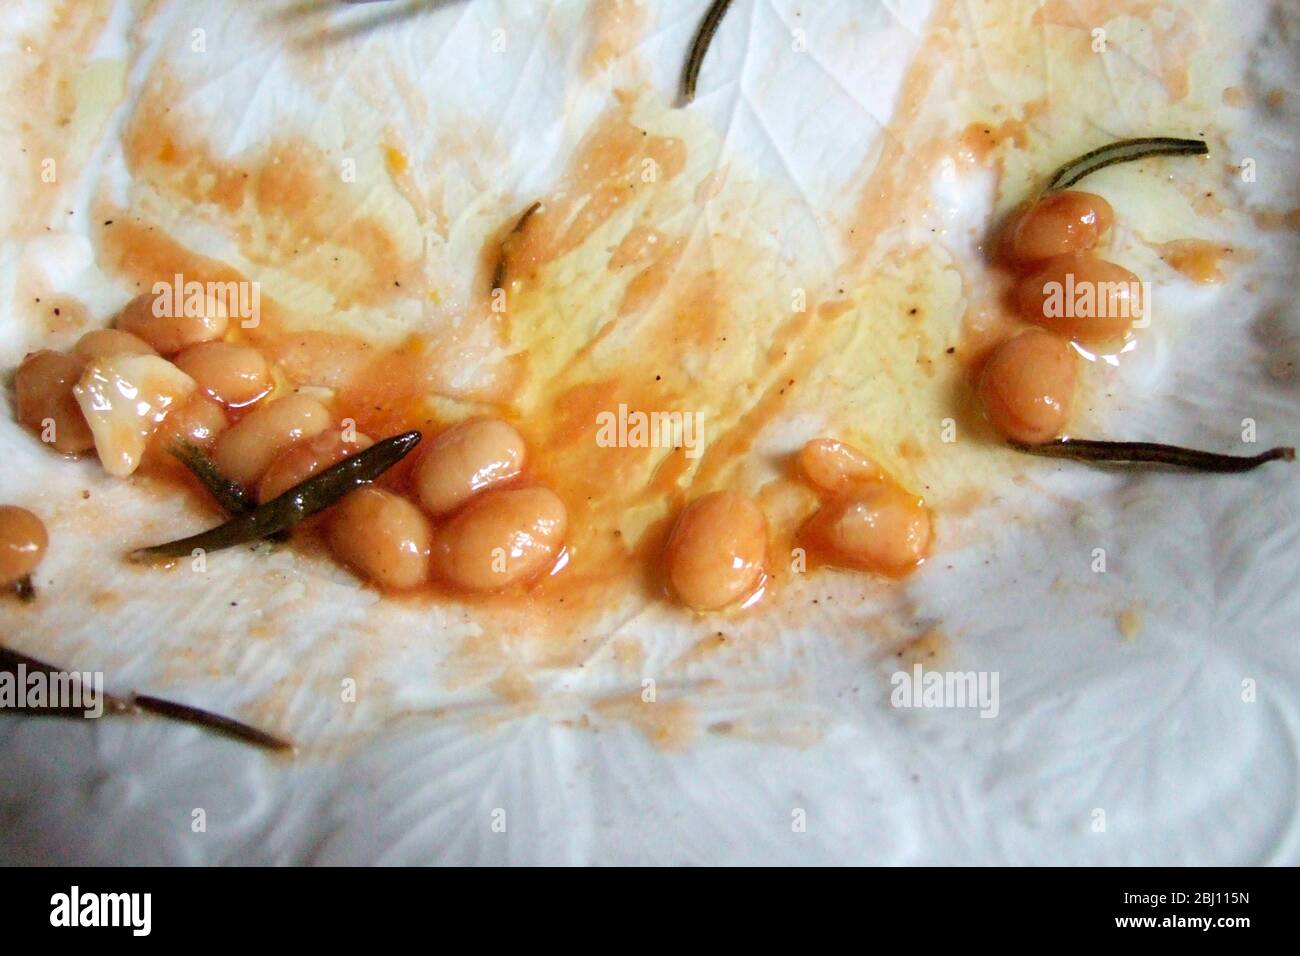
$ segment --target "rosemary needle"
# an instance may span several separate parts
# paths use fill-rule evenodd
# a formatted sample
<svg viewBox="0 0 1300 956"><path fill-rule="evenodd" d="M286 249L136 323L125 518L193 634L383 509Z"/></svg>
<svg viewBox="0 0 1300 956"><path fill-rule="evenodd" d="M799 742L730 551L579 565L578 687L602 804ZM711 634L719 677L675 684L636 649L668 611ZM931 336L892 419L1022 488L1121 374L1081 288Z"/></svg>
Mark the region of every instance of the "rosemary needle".
<svg viewBox="0 0 1300 956"><path fill-rule="evenodd" d="M52 665L0 646L0 672L18 676L21 668L27 675L39 673L49 676L59 676L65 673ZM86 707L74 707L70 705L58 705L46 700L47 707L30 705L12 708L14 712L40 716L60 717L85 715ZM124 714L132 710L128 699L101 692L100 697L103 703L105 713ZM1 714L10 708L0 708Z"/></svg>
<svg viewBox="0 0 1300 956"><path fill-rule="evenodd" d="M296 750L291 742L228 717L187 705L147 695L124 697L101 693L100 697L105 714L124 716L151 714L202 728L263 749L281 752ZM20 666L27 674L38 673L61 676L68 673L43 662L0 646L0 672L18 675ZM86 706L55 705L12 708L7 710L32 716L67 717L85 717Z"/></svg>
<svg viewBox="0 0 1300 956"><path fill-rule="evenodd" d="M1045 192L1068 188L1094 172L1112 165L1139 160L1157 155L1208 155L1208 147L1204 141L1169 137L1148 137L1118 141L1091 151L1061 166L1049 179L1045 188Z"/></svg>
<svg viewBox="0 0 1300 956"><path fill-rule="evenodd" d="M255 503L245 488L238 483L222 475L203 449L188 441L178 441L169 450L207 490L229 516L244 513L255 507Z"/></svg>
<svg viewBox="0 0 1300 956"><path fill-rule="evenodd" d="M731 4L731 0L713 0L699 26L688 55L682 77L680 95L681 105L689 104L695 97L697 80L710 44L722 20L725 16Z"/></svg>
<svg viewBox="0 0 1300 956"><path fill-rule="evenodd" d="M541 201L535 201L518 218L510 231L502 241L496 265L493 272L491 289L494 293L497 289L504 289L504 284L507 276L508 258L508 251L507 244L511 238L520 234L529 220L541 207Z"/></svg>
<svg viewBox="0 0 1300 956"><path fill-rule="evenodd" d="M231 718L187 705L146 695L135 695L130 701L140 711L200 727L248 744L272 751L290 751L296 749L291 742Z"/></svg>
<svg viewBox="0 0 1300 956"><path fill-rule="evenodd" d="M190 556L194 551L216 551L260 540L285 530L334 504L351 491L374 480L406 456L420 442L420 431L410 431L381 441L293 487L279 496L251 510L237 514L218 527L192 536L132 552L131 560L142 561Z"/></svg>
<svg viewBox="0 0 1300 956"><path fill-rule="evenodd" d="M1122 442L1079 439L1059 439L1045 443L1034 445L1019 442L1008 442L1011 448L1028 454L1096 463L1141 464L1158 465L1212 473L1236 473L1250 471L1270 461L1294 461L1295 451L1293 447L1276 447L1254 456L1234 456L1164 444L1140 442Z"/></svg>

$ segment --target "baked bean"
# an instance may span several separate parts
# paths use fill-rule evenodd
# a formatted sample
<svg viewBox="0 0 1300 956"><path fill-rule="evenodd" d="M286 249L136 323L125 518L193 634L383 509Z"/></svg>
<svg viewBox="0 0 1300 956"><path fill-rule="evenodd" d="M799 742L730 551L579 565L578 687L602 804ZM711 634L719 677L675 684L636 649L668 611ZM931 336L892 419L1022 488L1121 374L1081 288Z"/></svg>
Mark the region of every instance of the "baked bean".
<svg viewBox="0 0 1300 956"><path fill-rule="evenodd" d="M1072 411L1078 371L1078 356L1065 339L1041 330L1031 329L1022 332L1001 344L986 363L979 382L979 393L986 413L997 430L1010 439L1032 444L1044 442L1060 434L1068 423Z"/></svg>
<svg viewBox="0 0 1300 956"><path fill-rule="evenodd" d="M311 477L373 445L373 441L367 436L358 433L352 441L345 440L342 432L330 430L292 445L277 456L261 478L258 489L259 502L267 502Z"/></svg>
<svg viewBox="0 0 1300 956"><path fill-rule="evenodd" d="M1122 337L1142 314L1145 306L1141 284L1136 275L1119 265L1084 254L1060 256L1047 260L1032 273L1018 281L1015 292L1016 308L1024 319L1065 337L1086 343L1112 341Z"/></svg>
<svg viewBox="0 0 1300 956"><path fill-rule="evenodd" d="M762 511L752 499L735 491L717 491L691 502L679 517L670 536L665 555L669 582L678 598L689 607L702 611L719 609L752 594L763 579L767 540L767 525Z"/></svg>
<svg viewBox="0 0 1300 956"><path fill-rule="evenodd" d="M1114 217L1110 204L1100 196L1082 191L1062 191L1048 194L1032 205L1018 220L1012 234L1011 250L1014 257L1021 262L1027 263L1094 248L1102 236L1112 225Z"/></svg>
<svg viewBox="0 0 1300 956"><path fill-rule="evenodd" d="M239 408L252 404L269 393L273 385L270 365L260 351L249 346L221 341L212 341L190 346L178 354L175 359L176 365L195 379L200 388L227 407Z"/></svg>
<svg viewBox="0 0 1300 956"><path fill-rule="evenodd" d="M469 591L488 592L527 582L552 567L561 550L567 529L567 513L561 498L542 486L517 489L497 489L483 492L437 530L433 550L433 565L436 574L451 584Z"/></svg>
<svg viewBox="0 0 1300 956"><path fill-rule="evenodd" d="M108 473L118 477L128 476L137 469L153 435L170 411L177 407L195 391L195 381L159 355L121 353L89 363L73 391L94 438L94 444L102 465Z"/></svg>
<svg viewBox="0 0 1300 956"><path fill-rule="evenodd" d="M14 379L17 421L39 435L41 439L63 454L79 454L94 447L94 438L73 391L83 371L83 362L69 355L51 350L43 350L28 355L18 369Z"/></svg>
<svg viewBox="0 0 1300 956"><path fill-rule="evenodd" d="M428 519L416 505L397 494L368 485L350 493L330 512L328 540L335 555L370 581L388 590L403 590L417 587L427 579L432 531Z"/></svg>
<svg viewBox="0 0 1300 956"><path fill-rule="evenodd" d="M106 328L89 331L82 335L73 349L73 354L84 362L93 361L121 354L156 354L155 349L146 342L133 334L116 329Z"/></svg>
<svg viewBox="0 0 1300 956"><path fill-rule="evenodd" d="M48 534L42 521L33 513L20 507L4 505L0 507L0 587L12 586L33 572L44 557L48 544Z"/></svg>
<svg viewBox="0 0 1300 956"><path fill-rule="evenodd" d="M439 516L453 511L481 491L519 475L525 463L526 447L523 437L509 424L494 418L463 422L438 435L417 463L413 476L414 488L420 501L431 514Z"/></svg>
<svg viewBox="0 0 1300 956"><path fill-rule="evenodd" d="M169 454L168 449L183 441L205 449L210 448L216 440L228 427L228 421L223 408L207 395L196 391L180 402L166 416L150 439L148 454Z"/></svg>
<svg viewBox="0 0 1300 956"><path fill-rule="evenodd" d="M230 321L225 308L220 299L205 296L202 305L193 310L188 302L170 302L171 297L158 297L151 292L142 294L129 302L118 316L117 327L142 339L164 355L171 355L198 343L218 340L225 335Z"/></svg>
<svg viewBox="0 0 1300 956"><path fill-rule="evenodd" d="M292 394L255 409L220 436L213 449L213 462L224 476L244 486L250 486L260 478L279 454L295 442L318 435L330 426L330 413L319 401L302 395Z"/></svg>
<svg viewBox="0 0 1300 956"><path fill-rule="evenodd" d="M893 576L902 575L914 569L926 559L931 539L931 517L922 500L891 483L883 481L860 487L850 496L827 505L816 514L810 523L809 529L815 541L827 550L834 563Z"/></svg>
<svg viewBox="0 0 1300 956"><path fill-rule="evenodd" d="M835 494L839 494L856 485L881 479L882 474L878 466L862 452L847 444L828 438L818 438L804 445L798 456L800 470L810 483L821 490Z"/></svg>

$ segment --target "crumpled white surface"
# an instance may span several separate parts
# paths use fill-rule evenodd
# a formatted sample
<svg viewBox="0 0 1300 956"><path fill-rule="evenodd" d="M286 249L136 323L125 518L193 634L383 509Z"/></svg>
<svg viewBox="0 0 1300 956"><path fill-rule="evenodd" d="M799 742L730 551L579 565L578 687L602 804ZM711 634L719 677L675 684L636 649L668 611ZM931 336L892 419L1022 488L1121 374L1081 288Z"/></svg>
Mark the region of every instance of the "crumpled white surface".
<svg viewBox="0 0 1300 956"><path fill-rule="evenodd" d="M592 703L617 683L600 654L589 671L549 674L540 704L522 708L433 680L447 656L434 636L470 626L452 611L413 625L335 569L282 554L221 565L201 600L56 605L35 632L3 635L25 652L107 672L110 689L139 687L236 713L273 682L291 687L258 714L292 726L302 739L348 743L293 765L163 722L1 721L0 855L9 862L760 863L1300 863L1300 654L1297 650L1300 497L1293 469L1276 465L1246 477L1128 476L1044 465L973 519L906 589L907 624L939 622L954 638L952 667L1000 674L999 717L984 721L971 711L900 711L887 706L892 647L852 638L879 604L838 579L827 583L843 602L782 626L775 640L740 652L748 677L710 690L719 662L677 668L672 687L690 700L701 735L687 747L666 750ZM550 185L626 62L592 78L580 66L588 4L477 0L394 13L369 5L328 18L307 4L163 0L140 34L128 90L168 57L191 72L183 108L207 117L212 138L234 154L294 123L327 141L373 142L395 128L411 156L447 155L439 170L447 222L494 221ZM846 255L834 228L885 132L904 73L927 26L930 3L738 0L705 63L697 105L724 142L719 166L732 161L795 197L780 224L779 244L831 272ZM1260 446L1294 442L1300 420L1294 364L1300 349L1300 317L1293 300L1296 233L1281 231L1223 286L1192 290L1178 303L1176 324L1116 377L1113 434L1232 448L1244 417L1260 422ZM5 415L0 417L0 499L39 502L55 512L48 576L124 574L103 557L185 518L179 501L141 513L143 492L47 455ZM1244 202L1296 208L1297 107L1293 95L1272 109L1222 122L1235 151L1257 159L1263 182ZM93 305L111 302L75 225L6 242L3 263L11 293L18 268L38 264ZM1243 54L1242 77L1294 90L1296 17L1281 3L1238 18L1241 36L1209 38ZM656 2L635 56L668 97L704 2ZM389 699L342 707L321 690L371 652L384 663ZM957 226L989 215L987 182L974 174L967 186L936 181L934 219ZM285 49L324 26L350 58L346 70L306 79ZM99 189L130 189L114 140L115 113L86 175ZM636 623L660 629L650 671L688 650L695 636L652 613ZM75 497L82 487L119 520L86 542L75 535ZM477 255L476 230L452 227L433 259L451 275ZM452 149L460 118L495 121L491 156ZM1098 91L1097 128L1116 119L1142 60L1117 61L1112 107ZM396 76L423 92L425 116L387 108ZM0 322L6 366L34 344L34 330ZM186 664L193 641L221 648L222 672ZM99 51L121 56L129 17L122 4ZM1140 608L1140 636L1123 642L1113 620L1125 608ZM193 29L206 30L207 60L183 59ZM1119 176L1113 186L1138 208L1142 186ZM807 29L811 52L790 57L793 29ZM1104 575L1089 570L1097 547L1108 555ZM496 29L510 38L504 53L490 49ZM194 810L204 809L207 832L193 832ZM275 635L257 627L275 609ZM383 645L362 624L380 621Z"/></svg>

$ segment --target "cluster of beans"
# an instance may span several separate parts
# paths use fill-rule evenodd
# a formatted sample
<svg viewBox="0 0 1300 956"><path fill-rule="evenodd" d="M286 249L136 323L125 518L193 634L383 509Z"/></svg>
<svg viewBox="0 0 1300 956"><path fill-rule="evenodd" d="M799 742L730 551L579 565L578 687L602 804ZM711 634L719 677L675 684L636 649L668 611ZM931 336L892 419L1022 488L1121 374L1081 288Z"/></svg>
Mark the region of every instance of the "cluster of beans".
<svg viewBox="0 0 1300 956"><path fill-rule="evenodd" d="M56 424L54 448L69 455L88 451L96 445L73 391L89 365L119 355L150 355L169 360L198 386L166 413L150 438L150 454L165 461L164 449L181 439L206 450L218 472L267 501L373 444L371 437L341 427L319 399L296 391L278 398L272 367L257 349L227 340L228 322L216 309L203 316L156 317L148 294L128 303L114 328L87 332L70 352L41 351L28 356L16 375L18 419L37 433L51 420ZM494 591L531 581L555 566L565 542L568 515L561 499L549 489L523 482L529 452L520 433L503 420L477 419L454 426L428 441L410 473L405 493L370 485L348 494L326 517L325 535L335 555L361 575L388 590L411 590L432 578L469 593ZM923 561L931 538L930 517L922 502L897 486L860 452L829 438L808 442L798 457L800 472L823 500L804 532L808 542L836 565L891 575L904 574ZM768 527L758 503L735 491L721 491L698 498L682 511L670 536L664 560L672 592L680 602L696 610L717 610L759 593L767 579ZM7 584L30 573L46 547L44 527L28 511L0 509L0 575Z"/></svg>
<svg viewBox="0 0 1300 956"><path fill-rule="evenodd" d="M223 406L237 408L250 404L271 391L270 369L261 354L250 348L218 341L227 332L228 320L222 309L210 309L200 316L158 317L152 313L153 297L147 294L130 301L118 318L117 328L86 332L69 352L42 350L27 355L14 376L16 418L19 422L43 437L60 453L76 456L95 448L95 439L74 391L88 368L118 356L170 354L176 365L194 378L199 387L182 405L171 411L159 432L169 438L184 436L205 448L228 426ZM43 523L24 508L0 507L0 586L9 586L30 574L45 552L48 540Z"/></svg>
<svg viewBox="0 0 1300 956"><path fill-rule="evenodd" d="M800 474L822 497L822 505L804 529L803 538L836 565L893 576L903 575L923 563L931 540L931 516L921 500L901 489L861 452L836 440L818 439L806 444L797 457ZM682 511L670 535L665 558L669 585L679 601L696 610L708 611L743 602L761 591L767 580L768 527L760 506L751 498L736 491L718 491L695 500Z"/></svg>
<svg viewBox="0 0 1300 956"><path fill-rule="evenodd" d="M146 294L131 301L120 314L116 328L86 332L69 353L44 349L26 356L14 379L17 419L37 433L44 433L44 423L53 422L53 448L65 454L81 454L94 448L96 443L73 391L89 366L118 356L139 355L167 356L199 386L183 404L169 413L163 438L185 437L206 448L227 425L226 410L242 410L270 394L273 384L270 366L259 352L251 347L222 341L229 323L223 311L213 308L198 316L158 317L152 314L153 297Z"/></svg>
<svg viewBox="0 0 1300 956"><path fill-rule="evenodd" d="M416 463L410 485L418 504L387 490L369 486L351 494L334 511L328 534L334 552L349 565L387 588L410 588L423 582L430 571L445 583L470 592L489 592L531 581L556 565L567 531L567 510L559 497L546 487L519 485L528 452L523 438L510 424L492 418L464 422L438 435Z"/></svg>
<svg viewBox="0 0 1300 956"><path fill-rule="evenodd" d="M152 295L143 295L126 305L114 328L87 332L69 353L45 350L28 355L15 376L17 418L38 434L53 421L53 447L64 454L81 454L96 445L73 390L89 365L121 354L163 356L196 382L197 388L167 413L150 438L150 451L161 461L165 449L181 438L207 451L220 474L251 490L262 503L374 444L368 436L337 427L332 413L316 398L296 392L276 398L272 367L257 349L227 340L228 322L222 310L210 309L203 315L155 316ZM347 496L327 516L327 540L338 557L368 579L387 589L413 589L433 576L468 591L496 591L536 577L555 563L565 539L567 516L563 502L547 488L519 485L526 458L525 440L509 424L496 420L475 420L451 428L430 442L413 470L409 497L370 485ZM0 575L16 580L26 575L45 548L44 527L38 531L21 509L0 510Z"/></svg>
<svg viewBox="0 0 1300 956"><path fill-rule="evenodd" d="M1012 298L1017 315L1034 326L1009 338L992 352L981 373L978 389L982 404L994 427L1006 437L1032 445L1060 436L1071 418L1078 376L1079 355L1070 343L1103 344L1121 339L1144 304L1129 299L1138 282L1136 275L1091 253L1114 221L1111 208L1104 198L1078 190L1050 193L1036 202L1011 225L1005 256L1018 275ZM1069 276L1074 287L1113 291L1095 316L1048 316L1045 304L1051 282L1066 288Z"/></svg>

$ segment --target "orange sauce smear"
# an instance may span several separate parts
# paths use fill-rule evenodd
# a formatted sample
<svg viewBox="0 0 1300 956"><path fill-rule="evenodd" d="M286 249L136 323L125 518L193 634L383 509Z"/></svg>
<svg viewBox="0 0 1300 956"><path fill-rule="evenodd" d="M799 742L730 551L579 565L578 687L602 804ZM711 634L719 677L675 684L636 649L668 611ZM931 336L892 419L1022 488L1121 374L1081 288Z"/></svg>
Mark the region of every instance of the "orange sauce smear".
<svg viewBox="0 0 1300 956"><path fill-rule="evenodd" d="M1224 263L1233 260L1237 255L1233 248L1204 240L1188 239L1159 244L1156 249L1162 260L1179 273L1201 284L1217 284L1224 280Z"/></svg>
<svg viewBox="0 0 1300 956"><path fill-rule="evenodd" d="M788 393L802 387L829 347L824 327L855 306L831 295L775 322L764 353L765 372L717 416L727 423L697 462L680 449L601 448L594 439L596 416L624 405L633 412L692 407L691 361L724 349L747 316L732 315L737 293L728 276L752 274L761 257L742 242L714 236L719 265L704 267L690 253L690 235L675 234L653 215L661 188L684 174L690 158L684 141L636 125L631 95L615 94L618 101L578 149L567 176L518 230L516 212L484 244L468 312L472 334L427 323L391 342L322 326L290 302L262 295L260 325L237 333L276 362L289 382L333 389L335 418L351 417L373 439L416 428L428 437L466 416L493 414L515 425L528 440L531 463L518 481L543 484L556 491L568 507L570 532L560 569L525 588L484 596L461 595L437 584L399 599L411 602L464 602L521 615L539 632L563 632L553 649L556 661L570 658L583 621L627 598L658 602L666 593L660 556L675 516L688 500L733 480L765 427L788 407ZM435 296L417 248L403 242L392 222L364 208L328 177L340 158L297 141L278 142L244 156L224 158L180 128L170 112L176 88L164 77L146 91L124 137L131 174L178 210L223 226L237 246L247 272L189 249L140 208L98 207L100 264L139 291L179 273L197 282L247 281L265 268L327 288L333 309L384 309ZM872 160L846 231L849 276L869 270L876 237L928 205L925 178L914 172L949 154L972 166L999 162L1007 147L1031 147L1030 125L1047 111L1044 100L1021 103L1016 115L950 129L931 119L925 105L963 38L961 4L943 4L906 78L882 154ZM569 354L540 357L517 322L551 294L551 269L649 194L642 214L611 248L604 268L625 280L608 317ZM807 527L808 518L831 499L790 477L767 483L758 495L771 524L772 579L777 587L787 575L782 554L804 545L815 567L835 562ZM1009 281L995 272L963 277L970 301L957 358L975 374L988 348L1019 324L1000 306ZM471 388L456 382L454 359L473 333L483 335L505 355ZM626 41L617 17L590 53L591 70L599 71ZM954 396L954 414L977 434L987 431L966 393ZM1034 24L1076 25L1065 4L1048 3ZM1089 3L1097 17L1143 12L1150 3ZM407 154L390 145L380 154L390 176L409 173ZM191 478L155 457L147 467L199 495ZM414 456L380 480L394 490L406 490ZM317 522L300 529L294 539L308 551L322 548ZM629 325L640 324L633 353L608 351ZM493 310L491 281L500 266L507 308ZM1161 63L1162 77L1177 91L1179 62ZM710 200L717 179L698 184L696 202ZM619 4L619 16L635 18L632 4ZM922 452L899 447L902 460Z"/></svg>
<svg viewBox="0 0 1300 956"><path fill-rule="evenodd" d="M412 603L453 601L523 615L537 630L576 632L584 619L624 599L661 600L664 593L658 560L670 523L689 493L689 460L682 449L665 453L643 483L641 476L657 449L602 448L593 440L597 414L626 405L635 412L689 406L689 391L672 379L683 353L717 348L727 283L713 272L690 280L651 340L665 347L655 358L656 377L641 360L592 379L583 366L603 341L599 333L569 360L570 371L541 384L540 417L520 407L515 396L530 377L531 354L515 351L494 389L470 393L444 390L446 342L418 332L393 345L376 345L355 335L307 328L291 304L262 295L259 325L233 333L276 362L289 384L332 388L334 419L352 418L360 431L376 439L413 429L429 437L467 416L490 414L508 421L528 439L531 463L515 484L541 483L557 491L569 510L570 537L554 571L529 584L490 594L466 594L439 583L391 598ZM353 266L325 273L338 305L384 305L423 289L413 260L406 259L382 223L335 200L338 190L319 175L334 160L296 145L276 144L257 155L222 160L175 128L163 107L165 86L146 98L126 138L131 171L176 204L230 225L249 263L308 275L336 256L351 255ZM512 309L491 311L489 280L500 261L511 305L548 294L540 272L575 248L622 210L629 193L645 187L646 162L654 164L656 182L669 182L686 167L685 145L675 138L649 134L631 122L627 108L617 107L580 148L569 177L518 230L513 216L484 244L474 309L505 349L510 349ZM140 291L177 274L203 282L248 282L251 275L191 250L143 215L103 205L98 239L101 264ZM609 270L633 273L615 318L634 316L657 298L678 267L683 243L646 227L637 230L610 256ZM747 449L755 428L777 409L775 390L741 424L712 444L697 472L716 476ZM142 473L168 480L202 501L203 493L183 469L157 453L149 455ZM419 449L378 481L381 485L406 494ZM293 540L307 552L323 550L320 517L297 529ZM630 509L656 513L633 532L625 532L618 517ZM793 323L796 335L812 320L805 315ZM452 407L430 403L431 396L451 399ZM333 242L342 234L347 252ZM397 158L386 150L390 171Z"/></svg>

